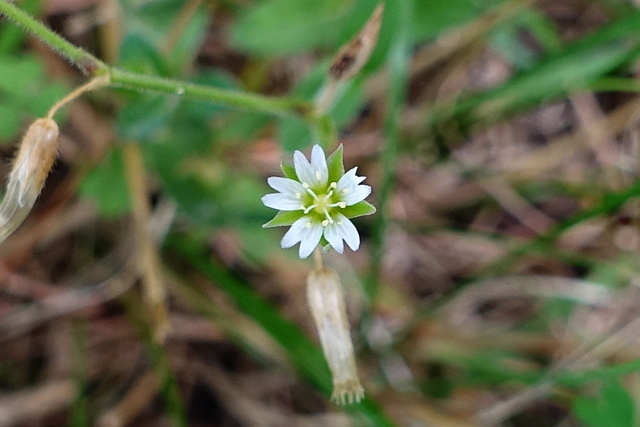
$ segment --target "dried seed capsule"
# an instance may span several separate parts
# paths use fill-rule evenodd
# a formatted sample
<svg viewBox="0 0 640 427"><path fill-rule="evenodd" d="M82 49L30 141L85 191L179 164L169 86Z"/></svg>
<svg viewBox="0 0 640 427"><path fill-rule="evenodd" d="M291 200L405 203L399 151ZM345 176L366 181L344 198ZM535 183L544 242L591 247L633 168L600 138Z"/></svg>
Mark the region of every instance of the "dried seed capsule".
<svg viewBox="0 0 640 427"><path fill-rule="evenodd" d="M22 140L9 177L6 194L0 206L0 242L4 241L24 220L33 206L43 186L45 179L50 171L58 152L59 130L57 125L52 119L43 118L37 120L30 126Z"/></svg>
<svg viewBox="0 0 640 427"><path fill-rule="evenodd" d="M322 348L333 378L333 391L331 401L342 404L350 404L359 402L364 396L364 390L359 381L353 347L349 329L341 283L337 274L334 270L324 268L310 273L307 279L307 297L319 335Z"/></svg>
<svg viewBox="0 0 640 427"><path fill-rule="evenodd" d="M366 63L370 56L376 44L382 20L382 16L384 8L384 4L380 3L376 8L370 18L362 29L351 41L344 45L335 57L329 70L329 75L334 79L340 81L345 81L355 76Z"/></svg>

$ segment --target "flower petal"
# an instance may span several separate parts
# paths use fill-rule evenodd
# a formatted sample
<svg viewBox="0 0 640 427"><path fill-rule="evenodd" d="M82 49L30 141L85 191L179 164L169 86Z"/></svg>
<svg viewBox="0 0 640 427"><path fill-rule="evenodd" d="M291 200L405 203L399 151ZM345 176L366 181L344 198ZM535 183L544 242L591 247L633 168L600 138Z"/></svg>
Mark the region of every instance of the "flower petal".
<svg viewBox="0 0 640 427"><path fill-rule="evenodd" d="M371 194L371 187L367 185L358 185L349 192L342 197L342 200L349 206L353 205L362 201L366 198Z"/></svg>
<svg viewBox="0 0 640 427"><path fill-rule="evenodd" d="M337 230L340 234L340 235L351 249L355 251L359 248L360 240L358 232L356 228L350 220L340 213L335 216L335 223Z"/></svg>
<svg viewBox="0 0 640 427"><path fill-rule="evenodd" d="M313 184L320 186L326 186L328 178L328 168L327 163L324 152L321 147L317 144L315 144L312 149L311 156L311 167L313 171L315 180Z"/></svg>
<svg viewBox="0 0 640 427"><path fill-rule="evenodd" d="M320 223L312 222L307 222L304 229L302 234L302 238L299 250L299 255L301 259L307 258L311 253L317 246L320 241L323 232L323 228ZM310 227L307 225L310 224Z"/></svg>
<svg viewBox="0 0 640 427"><path fill-rule="evenodd" d="M356 175L357 167L354 167L346 173L341 177L337 184L336 191L343 197L348 195L354 192L356 187L363 181L364 181L365 177L359 176Z"/></svg>
<svg viewBox="0 0 640 427"><path fill-rule="evenodd" d="M307 229L306 225L309 223L309 219L306 217L302 217L294 222L291 227L284 236L281 242L281 248L289 248L293 246L302 240Z"/></svg>
<svg viewBox="0 0 640 427"><path fill-rule="evenodd" d="M311 165L301 151L295 151L293 157L296 174L300 180L301 183L306 183L310 185L315 182L315 174L313 170Z"/></svg>
<svg viewBox="0 0 640 427"><path fill-rule="evenodd" d="M274 193L272 194L268 194L262 197L262 201L265 206L275 209L283 211L293 211L301 209L302 205L300 201L295 196L281 193Z"/></svg>
<svg viewBox="0 0 640 427"><path fill-rule="evenodd" d="M268 177L267 181L270 187L279 192L284 193L290 194L295 196L296 193L301 194L304 192L304 188L299 182L292 179L280 177Z"/></svg>
<svg viewBox="0 0 640 427"><path fill-rule="evenodd" d="M342 235L335 220L333 223L326 226L324 230L324 236L334 250L339 253L343 253L344 248Z"/></svg>

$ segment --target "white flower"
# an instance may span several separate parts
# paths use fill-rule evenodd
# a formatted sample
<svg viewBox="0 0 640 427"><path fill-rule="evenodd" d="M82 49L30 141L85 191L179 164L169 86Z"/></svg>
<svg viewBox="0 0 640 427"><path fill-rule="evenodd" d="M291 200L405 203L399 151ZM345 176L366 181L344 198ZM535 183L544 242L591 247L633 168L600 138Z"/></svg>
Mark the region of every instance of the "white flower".
<svg viewBox="0 0 640 427"><path fill-rule="evenodd" d="M282 164L285 177L269 177L267 183L279 193L266 194L261 200L266 206L280 211L273 219L262 227L292 225L281 241L282 248L289 248L300 242L299 255L302 259L308 257L318 244L329 245L342 254L344 247L343 240L354 251L359 248L360 240L357 230L349 218L375 213L375 208L364 200L371 192L371 186L361 184L365 177L356 176L357 166L345 173L343 163L341 145L327 160L320 145L313 145L310 163L300 151L295 151L293 165Z"/></svg>

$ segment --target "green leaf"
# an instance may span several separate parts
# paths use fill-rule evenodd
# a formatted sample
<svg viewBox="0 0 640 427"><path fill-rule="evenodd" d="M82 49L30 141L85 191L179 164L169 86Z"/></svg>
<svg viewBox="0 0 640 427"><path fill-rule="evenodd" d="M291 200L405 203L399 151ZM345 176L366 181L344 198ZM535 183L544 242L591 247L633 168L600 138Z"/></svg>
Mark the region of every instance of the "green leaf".
<svg viewBox="0 0 640 427"><path fill-rule="evenodd" d="M146 94L142 95L136 95L132 102L128 102L120 109L117 128L119 136L123 140L150 141L156 141L163 135L167 133L167 125L169 118L173 112L177 103L179 103L179 99L162 95L157 95Z"/></svg>
<svg viewBox="0 0 640 427"><path fill-rule="evenodd" d="M60 83L51 83L46 85L33 96L28 103L27 106L31 113L36 117L43 117L56 102L64 97L68 92L68 88L64 85ZM64 120L68 109L62 109L56 116L58 120Z"/></svg>
<svg viewBox="0 0 640 427"><path fill-rule="evenodd" d="M312 143L312 135L307 124L302 120L295 118L283 118L279 120L280 124L278 128L278 139L283 149L288 152L292 152L295 150L302 150L311 145Z"/></svg>
<svg viewBox="0 0 640 427"><path fill-rule="evenodd" d="M196 12L191 17L188 23L180 35L172 51L169 55L169 63L174 75L183 75L185 71L189 68L194 61L201 46L204 40L209 20L209 14L203 6L200 6ZM180 7L187 3L179 2L182 3Z"/></svg>
<svg viewBox="0 0 640 427"><path fill-rule="evenodd" d="M264 228L268 228L282 226L288 226L303 216L304 216L303 210L297 211L282 211L278 212L274 218L267 223L262 226Z"/></svg>
<svg viewBox="0 0 640 427"><path fill-rule="evenodd" d="M108 217L117 217L129 211L130 205L129 191L126 182L122 157L120 150L112 150L108 157L87 176L81 185L80 190L81 194L93 200L102 214Z"/></svg>
<svg viewBox="0 0 640 427"><path fill-rule="evenodd" d="M14 108L0 104L0 139L7 141L12 139L18 132L20 128L20 115L18 111Z"/></svg>
<svg viewBox="0 0 640 427"><path fill-rule="evenodd" d="M151 41L139 34L130 34L123 39L120 49L119 65L127 70L144 74L160 75L165 76L169 74L164 61Z"/></svg>
<svg viewBox="0 0 640 427"><path fill-rule="evenodd" d="M573 410L576 415L586 426L595 427L634 427L634 406L632 398L626 390L619 382L615 381L604 385L598 397L594 398L583 396L579 396L574 400Z"/></svg>
<svg viewBox="0 0 640 427"><path fill-rule="evenodd" d="M256 55L271 56L288 54L305 51L319 47L331 46L335 44L338 33L337 29L342 27L344 18L351 0L267 0L259 3L238 20L232 34L232 42L240 48Z"/></svg>
<svg viewBox="0 0 640 427"><path fill-rule="evenodd" d="M289 162L282 162L280 166L283 173L286 178L292 179L298 181L299 181L295 168L293 164Z"/></svg>
<svg viewBox="0 0 640 427"><path fill-rule="evenodd" d="M340 211L344 215L348 218L353 218L361 216L370 215L376 213L376 208L366 201L362 201L351 206L348 206Z"/></svg>
<svg viewBox="0 0 640 427"><path fill-rule="evenodd" d="M329 183L334 182L338 182L340 178L344 175L343 152L343 146L341 143L338 148L327 158L328 172L329 177L328 180Z"/></svg>
<svg viewBox="0 0 640 427"><path fill-rule="evenodd" d="M640 27L640 10L616 21L540 62L526 72L519 74L501 86L460 100L453 109L447 107L433 114L436 121L445 121L456 115L463 125L493 121L518 111L530 105L558 97L576 89L587 87L592 82L638 57L640 53L640 40L637 36L636 28Z"/></svg>
<svg viewBox="0 0 640 427"><path fill-rule="evenodd" d="M44 78L44 74L42 64L37 58L30 56L18 57L8 56L1 59L0 64L0 93L4 91L12 95L20 98L27 97L34 92Z"/></svg>
<svg viewBox="0 0 640 427"><path fill-rule="evenodd" d="M478 15L478 2L475 0L430 0L428 1L415 1L412 15L411 30L411 36L416 39L424 39L434 37L439 33L449 28L463 24Z"/></svg>
<svg viewBox="0 0 640 427"><path fill-rule="evenodd" d="M315 125L315 137L314 142L320 143L318 144L325 149L334 145L337 140L337 133L336 124L330 115L323 115L317 119Z"/></svg>

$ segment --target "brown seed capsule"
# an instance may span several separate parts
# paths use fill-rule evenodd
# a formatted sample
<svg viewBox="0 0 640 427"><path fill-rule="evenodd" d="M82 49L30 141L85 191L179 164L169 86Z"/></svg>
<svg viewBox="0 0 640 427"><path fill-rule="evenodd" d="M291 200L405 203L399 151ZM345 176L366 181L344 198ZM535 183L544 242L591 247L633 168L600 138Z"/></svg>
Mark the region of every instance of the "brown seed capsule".
<svg viewBox="0 0 640 427"><path fill-rule="evenodd" d="M333 379L333 392L330 400L344 405L359 402L364 396L364 390L359 381L353 347L350 335L349 327L341 284L337 273L331 269L323 268L310 273L307 279L307 297L319 335L323 352L328 363Z"/></svg>
<svg viewBox="0 0 640 427"><path fill-rule="evenodd" d="M9 177L6 194L0 206L0 242L4 241L24 220L33 206L43 186L45 180L50 171L58 152L59 132L58 126L52 119L43 118L37 120L30 126L22 140Z"/></svg>
<svg viewBox="0 0 640 427"><path fill-rule="evenodd" d="M376 8L370 18L362 29L350 42L343 46L335 57L329 70L329 74L333 79L343 81L347 80L355 76L366 63L370 56L376 44L382 20L382 16L384 8L384 4L380 3Z"/></svg>

